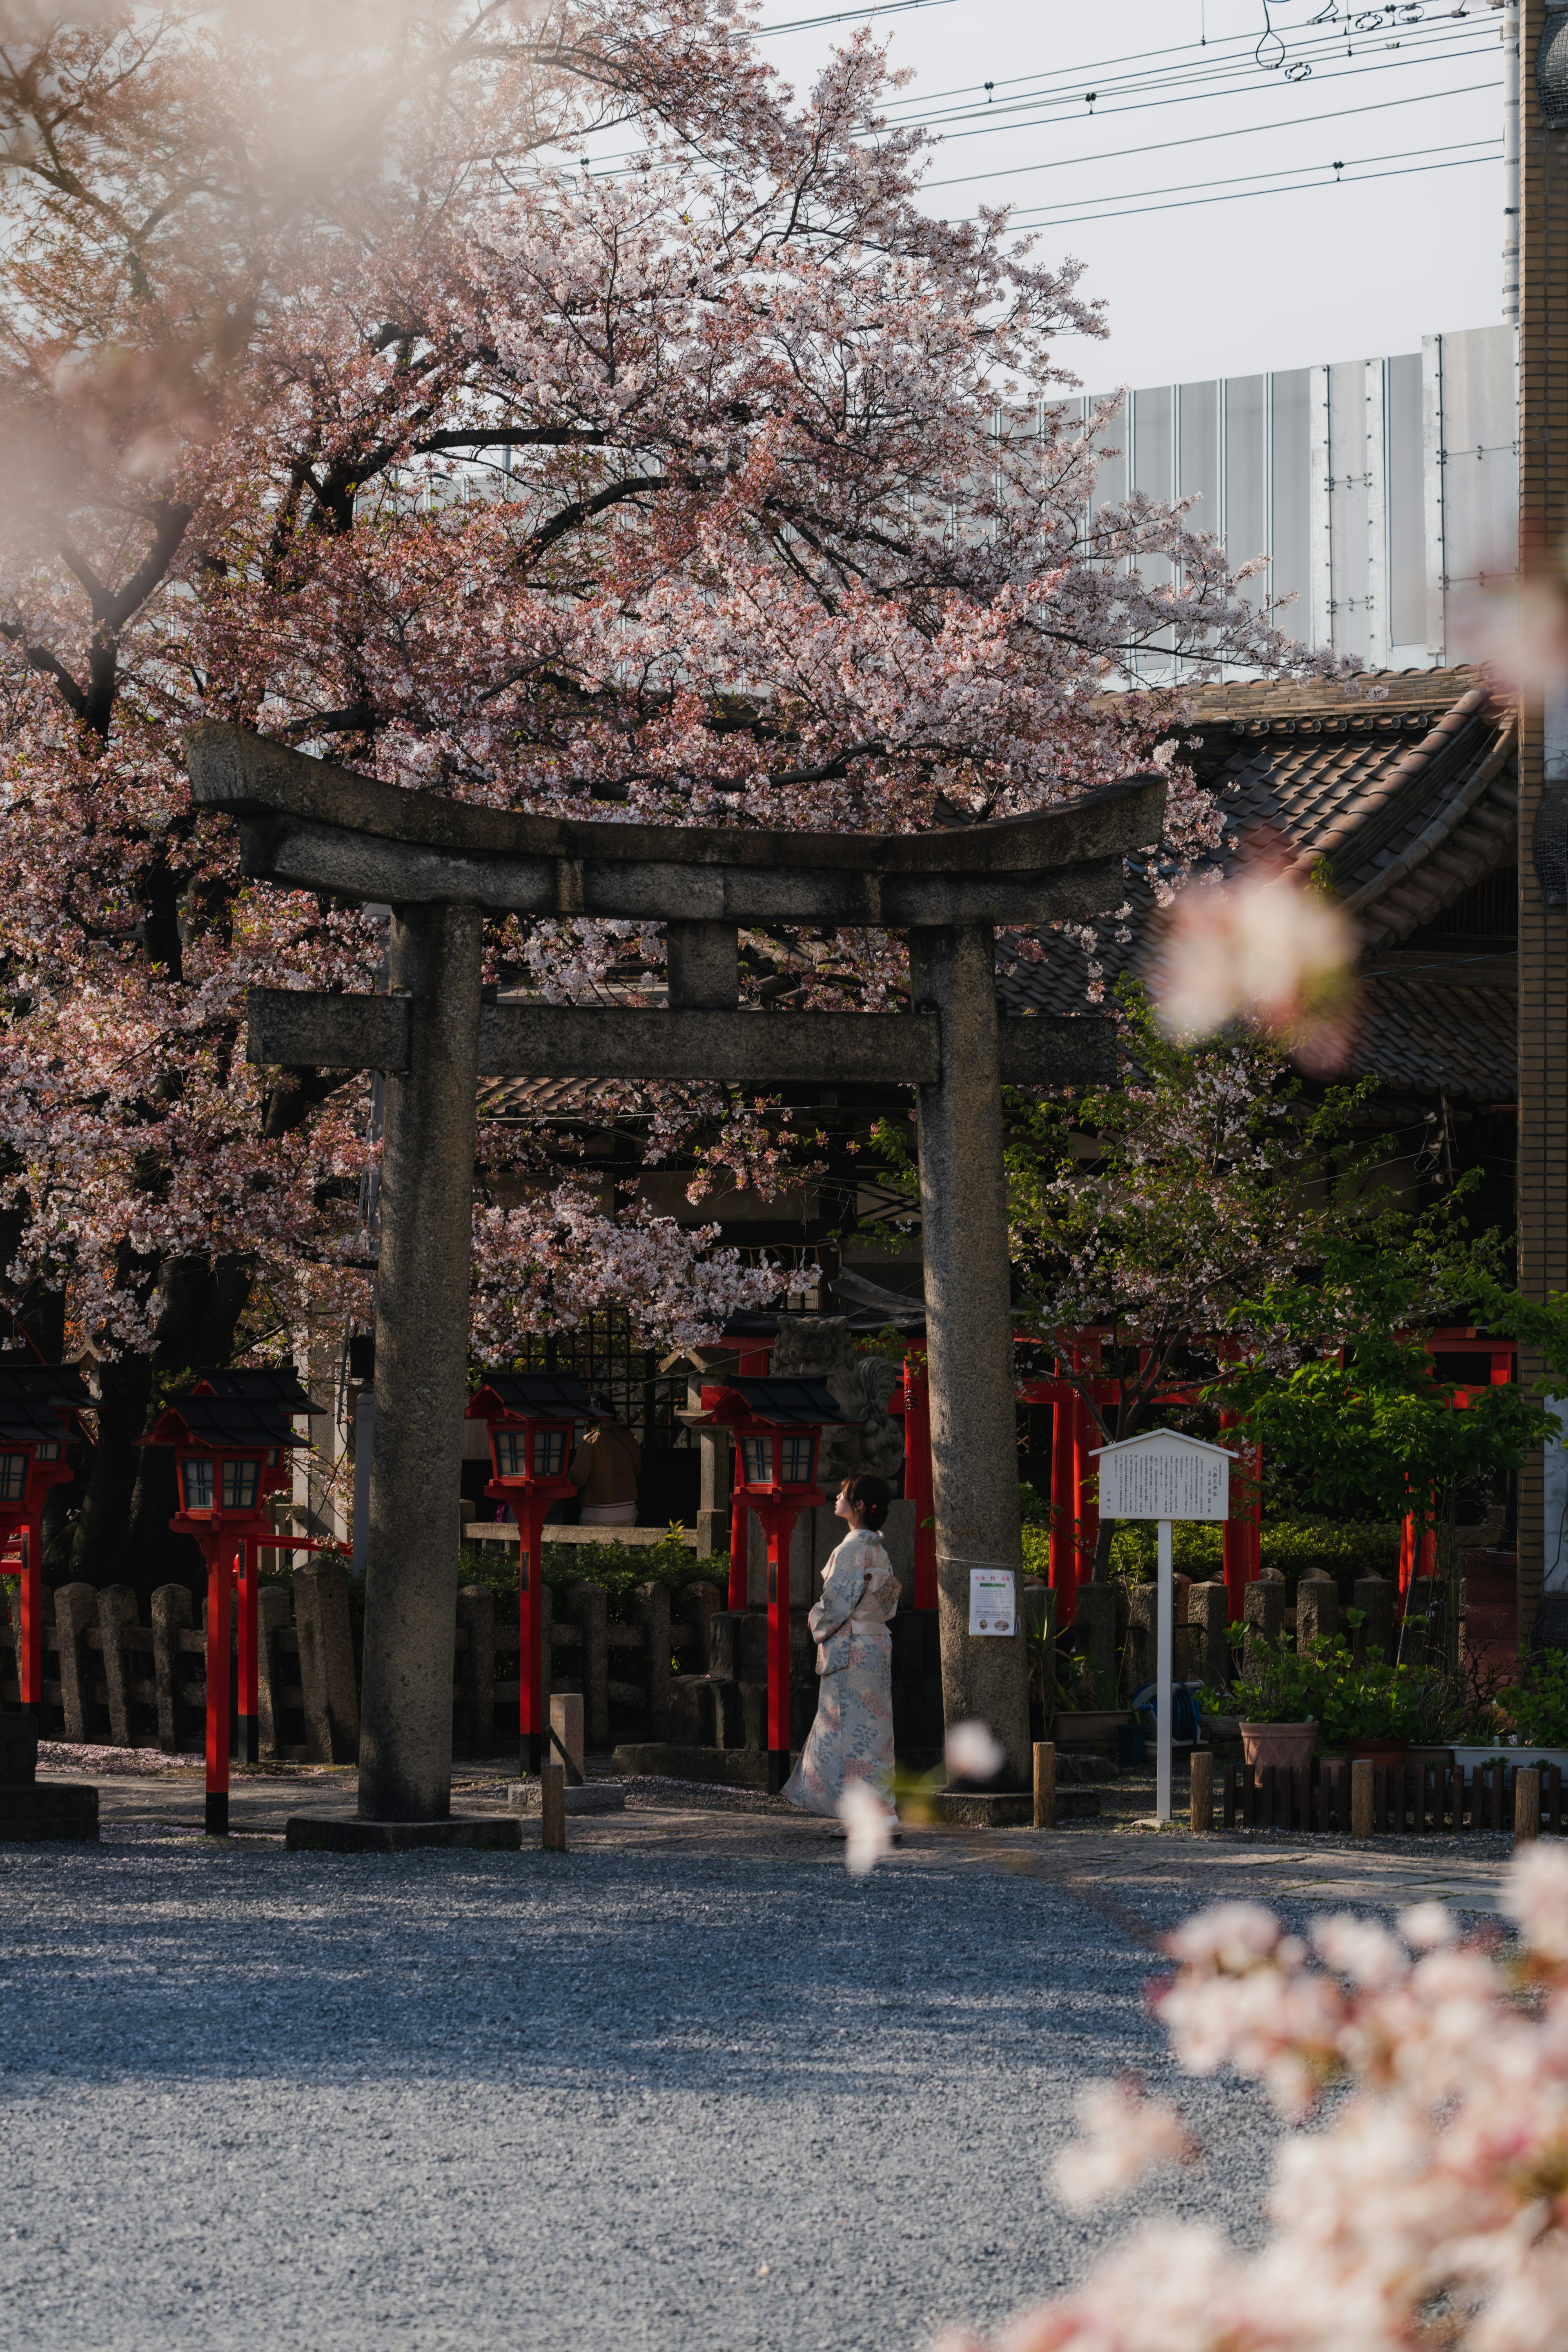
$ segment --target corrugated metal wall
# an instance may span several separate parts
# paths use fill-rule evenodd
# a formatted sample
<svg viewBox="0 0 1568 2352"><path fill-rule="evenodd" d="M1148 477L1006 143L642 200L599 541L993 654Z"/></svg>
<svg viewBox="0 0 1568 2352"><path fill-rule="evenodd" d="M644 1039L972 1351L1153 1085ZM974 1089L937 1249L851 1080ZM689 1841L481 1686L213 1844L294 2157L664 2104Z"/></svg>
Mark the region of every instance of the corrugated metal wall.
<svg viewBox="0 0 1568 2352"><path fill-rule="evenodd" d="M1134 391L1102 442L1121 453L1103 465L1095 503L1121 499L1129 485L1162 499L1195 493L1193 527L1220 533L1232 558L1268 557L1267 593L1296 598L1282 625L1314 647L1328 645L1376 668L1436 666L1468 656L1467 622L1481 588L1515 570L1518 524L1518 429L1514 331L1505 326L1426 337L1420 353Z"/></svg>

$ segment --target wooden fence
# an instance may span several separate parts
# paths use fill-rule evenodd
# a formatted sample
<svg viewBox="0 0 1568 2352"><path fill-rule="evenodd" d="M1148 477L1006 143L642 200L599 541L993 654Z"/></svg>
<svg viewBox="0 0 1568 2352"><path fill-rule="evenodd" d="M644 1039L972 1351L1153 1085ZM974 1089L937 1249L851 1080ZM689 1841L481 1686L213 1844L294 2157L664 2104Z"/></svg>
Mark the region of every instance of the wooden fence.
<svg viewBox="0 0 1568 2352"><path fill-rule="evenodd" d="M1500 1832L1531 1835L1567 1832L1562 1771L1555 1766L1539 1769L1525 1760L1463 1767L1426 1759L1387 1766L1341 1759L1314 1759L1309 1769L1260 1766L1199 1754L1192 1758L1192 1826L1197 1830L1242 1828L1329 1832L1343 1835Z"/></svg>
<svg viewBox="0 0 1568 2352"><path fill-rule="evenodd" d="M207 1642L186 1588L169 1584L153 1592L149 1624L141 1623L131 1589L72 1583L44 1594L43 1738L194 1754L204 1747ZM582 1693L589 1746L603 1748L618 1729L658 1740L683 1735L710 1745L717 1709L700 1698L710 1689L709 1628L722 1601L715 1587L700 1585L682 1596L682 1618L673 1621L668 1589L653 1582L640 1589L631 1623L610 1624L605 1591L585 1582L561 1598L544 1591L546 1689ZM328 1559L297 1571L287 1584L264 1585L258 1595L258 1707L262 1760L353 1761L358 1755L359 1709L346 1572ZM460 1591L454 1682L454 1745L458 1753L490 1756L515 1743L519 1684L518 1616L484 1587ZM0 1611L0 1704L19 1704L16 1621ZM231 1723L237 1712L236 1636L230 1634Z"/></svg>

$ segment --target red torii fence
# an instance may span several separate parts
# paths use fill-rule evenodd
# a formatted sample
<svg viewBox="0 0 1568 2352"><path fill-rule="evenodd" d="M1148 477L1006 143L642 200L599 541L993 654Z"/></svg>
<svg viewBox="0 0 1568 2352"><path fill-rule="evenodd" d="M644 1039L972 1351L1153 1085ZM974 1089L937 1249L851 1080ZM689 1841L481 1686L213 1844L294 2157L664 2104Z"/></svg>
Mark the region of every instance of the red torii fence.
<svg viewBox="0 0 1568 2352"><path fill-rule="evenodd" d="M1057 1375L1023 1379L1017 1391L1020 1403L1053 1408L1048 1581L1056 1593L1058 1627L1065 1630L1074 1620L1081 1569L1091 1567L1100 1532L1094 1449L1103 1442L1081 1388ZM1231 1620L1241 1618L1246 1586L1260 1574L1261 1447L1235 1441L1238 1458L1231 1484L1232 1516L1223 1528L1223 1562ZM1105 1331L1089 1330L1075 1335L1071 1369L1084 1378L1096 1405L1117 1406L1122 1401L1123 1382L1100 1368ZM1157 1390L1151 1402L1191 1404L1198 1401L1197 1383L1173 1381ZM1221 1411L1221 1436L1235 1430L1239 1415Z"/></svg>
<svg viewBox="0 0 1568 2352"><path fill-rule="evenodd" d="M1079 1388L1058 1376L1023 1378L1016 1390L1019 1403L1051 1407L1053 1414L1048 1581L1057 1597L1058 1629L1071 1626L1081 1574L1092 1562L1100 1530L1094 1448L1102 1441ZM889 1411L905 1419L905 1496L915 1503L914 1607L935 1609L937 1597L928 1390L923 1354L912 1351L904 1356L902 1383L889 1400ZM1246 1588L1261 1574L1261 1446L1234 1438L1239 1414L1221 1408L1221 1441L1236 1445L1238 1458L1231 1484L1232 1515L1223 1527L1223 1569L1230 1622L1243 1616ZM1462 1411L1488 1385L1505 1384L1516 1376L1517 1342L1479 1334L1470 1326L1441 1328L1426 1335L1427 1352L1486 1356L1488 1382L1455 1383L1454 1408ZM1107 1331L1089 1329L1074 1335L1073 1370L1088 1376L1096 1404L1118 1405L1121 1399L1121 1379L1100 1368ZM1414 1514L1403 1525L1398 1590L1403 1606L1415 1576L1430 1576L1436 1562L1436 1538L1430 1530L1418 1541ZM1157 1391L1153 1402L1190 1405L1198 1402L1199 1383L1173 1381ZM763 1341L740 1359L742 1373L767 1371L772 1342Z"/></svg>
<svg viewBox="0 0 1568 2352"><path fill-rule="evenodd" d="M1474 1326L1443 1328L1428 1335L1426 1344L1429 1354L1458 1353L1488 1359L1488 1378L1485 1382L1456 1383L1452 1402L1454 1410L1464 1410L1489 1386L1507 1385L1517 1377L1518 1342L1479 1334ZM1433 1577L1436 1567L1435 1528L1419 1533L1416 1517L1411 1514L1403 1523L1398 1577L1401 1603L1407 1603L1413 1580Z"/></svg>

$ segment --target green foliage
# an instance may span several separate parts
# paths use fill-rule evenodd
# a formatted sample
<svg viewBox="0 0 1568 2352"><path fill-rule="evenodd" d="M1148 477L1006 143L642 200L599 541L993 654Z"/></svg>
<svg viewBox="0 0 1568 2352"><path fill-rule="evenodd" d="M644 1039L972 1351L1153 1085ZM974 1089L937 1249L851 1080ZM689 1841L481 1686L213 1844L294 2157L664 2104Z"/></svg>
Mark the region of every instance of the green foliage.
<svg viewBox="0 0 1568 2352"><path fill-rule="evenodd" d="M1331 1514L1369 1504L1383 1519L1396 1520L1409 1512L1429 1524L1436 1502L1455 1480L1515 1467L1556 1425L1517 1383L1486 1388L1462 1411L1453 1409L1455 1384L1436 1374L1423 1333L1488 1284L1496 1238L1465 1236L1451 1202L1417 1219L1391 1220L1381 1244L1337 1236L1325 1248L1322 1265L1310 1279L1271 1282L1244 1310L1247 1318L1274 1334L1273 1354L1294 1360L1292 1369L1261 1359L1228 1372L1205 1393L1242 1411L1246 1433L1297 1467L1307 1499Z"/></svg>
<svg viewBox="0 0 1568 2352"><path fill-rule="evenodd" d="M1031 1482L1021 1481L1019 1485L1019 1504L1021 1519L1026 1526L1043 1526L1048 1528L1051 1506L1048 1497L1043 1496Z"/></svg>
<svg viewBox="0 0 1568 2352"><path fill-rule="evenodd" d="M1312 1642L1304 1654L1282 1643L1254 1642L1251 1665L1235 1685L1231 1705L1241 1718L1262 1723L1316 1721L1326 1746L1333 1749L1364 1738L1414 1739L1436 1734L1435 1719L1446 1713L1447 1687L1441 1677L1414 1667L1372 1659L1359 1664L1342 1638Z"/></svg>
<svg viewBox="0 0 1568 2352"><path fill-rule="evenodd" d="M1398 1524L1368 1525L1314 1516L1263 1523L1260 1543L1261 1563L1293 1580L1305 1568L1322 1565L1342 1582L1367 1573L1392 1574L1397 1565L1400 1534ZM1174 1570L1199 1581L1214 1580L1223 1574L1223 1527L1217 1523L1176 1522L1173 1528L1173 1558ZM1152 1523L1120 1523L1111 1541L1111 1573L1132 1582L1152 1581L1156 1570L1156 1530Z"/></svg>
<svg viewBox="0 0 1568 2352"><path fill-rule="evenodd" d="M675 1601L692 1584L709 1581L727 1591L730 1568L728 1554L697 1556L687 1545L678 1526L657 1546L635 1547L609 1541L583 1544L542 1544L542 1574L545 1586L554 1593L585 1581L599 1584L606 1591L608 1621L614 1624L630 1621L637 1586L655 1581L666 1584ZM459 1585L480 1584L501 1597L515 1600L519 1588L519 1564L516 1548L488 1543L463 1545L459 1557Z"/></svg>
<svg viewBox="0 0 1568 2352"><path fill-rule="evenodd" d="M1378 1658L1356 1666L1342 1641L1331 1645L1338 1654L1329 1664L1321 1723L1329 1748L1341 1748L1360 1738L1418 1739L1429 1727L1436 1677L1405 1664L1392 1665Z"/></svg>
<svg viewBox="0 0 1568 2352"><path fill-rule="evenodd" d="M1240 1719L1260 1723L1295 1723L1321 1720L1326 1676L1318 1643L1309 1654L1299 1654L1295 1647L1258 1639L1253 1644L1251 1664L1233 1685L1232 1706Z"/></svg>
<svg viewBox="0 0 1568 2352"><path fill-rule="evenodd" d="M1516 1683L1499 1688L1497 1704L1512 1718L1521 1744L1556 1748L1568 1747L1568 1652L1546 1651L1526 1660Z"/></svg>

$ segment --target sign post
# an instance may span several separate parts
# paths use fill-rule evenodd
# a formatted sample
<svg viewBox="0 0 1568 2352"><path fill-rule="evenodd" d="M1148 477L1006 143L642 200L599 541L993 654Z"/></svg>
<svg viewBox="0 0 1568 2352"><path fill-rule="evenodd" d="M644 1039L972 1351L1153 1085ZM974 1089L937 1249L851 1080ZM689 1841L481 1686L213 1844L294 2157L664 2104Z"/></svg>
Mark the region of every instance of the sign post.
<svg viewBox="0 0 1568 2352"><path fill-rule="evenodd" d="M1223 1521L1228 1517L1231 1451L1170 1429L1156 1429L1093 1451L1100 1465L1100 1517L1103 1519L1154 1520L1157 1524L1157 1769L1156 1818L1163 1825L1172 1818L1172 1754L1173 1653L1173 1521Z"/></svg>

